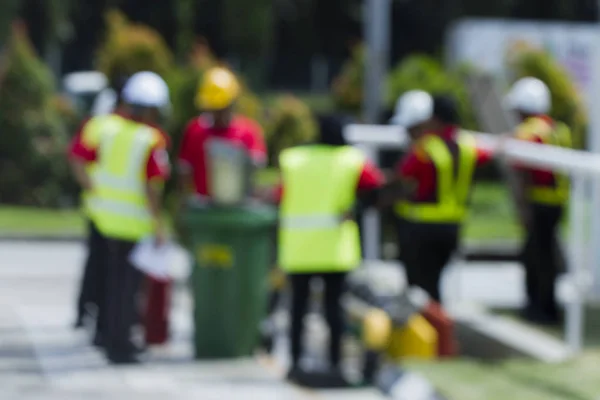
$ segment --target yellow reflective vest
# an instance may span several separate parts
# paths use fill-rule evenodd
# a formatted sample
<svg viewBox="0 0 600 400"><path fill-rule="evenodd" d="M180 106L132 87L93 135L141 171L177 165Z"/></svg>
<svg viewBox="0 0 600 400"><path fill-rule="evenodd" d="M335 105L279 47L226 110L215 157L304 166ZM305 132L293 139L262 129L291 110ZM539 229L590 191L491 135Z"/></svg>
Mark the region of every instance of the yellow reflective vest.
<svg viewBox="0 0 600 400"><path fill-rule="evenodd" d="M340 272L352 270L360 264L361 256L359 231L356 222L344 217L351 211L356 199L356 189L365 161L364 155L358 150L349 146L310 145L285 150L280 156L280 164L284 189L280 212L279 245L279 266L289 273L299 273Z"/></svg>
<svg viewBox="0 0 600 400"><path fill-rule="evenodd" d="M110 114L93 117L83 126L81 133L81 140L83 145L89 148L96 148L94 142L97 142L97 138L102 134L104 127L111 124L112 121L122 118L114 114ZM89 203L91 195L88 191L84 190L81 193L81 204L83 213L89 218L92 217ZM96 161L87 163L86 170L89 176L93 175L96 165Z"/></svg>
<svg viewBox="0 0 600 400"><path fill-rule="evenodd" d="M436 195L433 202L418 202L410 200L404 200L397 203L394 207L397 215L407 221L418 223L430 223L457 224L463 222L467 213L467 205L477 161L477 150L474 137L470 134L464 131L457 134L458 156L454 157L446 142L440 136L433 134L428 135L422 139L423 149L436 168Z"/></svg>
<svg viewBox="0 0 600 400"><path fill-rule="evenodd" d="M145 169L151 151L160 138L160 133L148 126L116 116L102 123L85 138L98 152L98 160L92 175L93 191L89 196L88 204L93 221L101 233L108 238L131 241L137 241L152 234L154 230L154 222L147 203Z"/></svg>
<svg viewBox="0 0 600 400"><path fill-rule="evenodd" d="M557 121L553 123L541 117L530 117L520 124L516 132L516 137L523 140L531 141L534 139L540 139L543 144L568 148L572 148L572 139L570 129L563 123ZM556 173L552 173L554 179L551 185L540 185L535 183L528 188L527 193L527 197L531 203L554 206L562 205L568 200L569 194L569 180L567 175Z"/></svg>

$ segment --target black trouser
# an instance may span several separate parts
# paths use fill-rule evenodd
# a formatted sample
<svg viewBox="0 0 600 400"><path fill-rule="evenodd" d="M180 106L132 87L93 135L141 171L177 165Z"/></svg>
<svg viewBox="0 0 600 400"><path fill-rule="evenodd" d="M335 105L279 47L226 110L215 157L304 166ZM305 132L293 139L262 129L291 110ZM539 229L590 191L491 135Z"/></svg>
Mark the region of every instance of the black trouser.
<svg viewBox="0 0 600 400"><path fill-rule="evenodd" d="M106 240L98 230L93 222L89 220L88 225L88 231L87 244L88 252L84 267L77 304L77 319L81 320L86 312L86 306L92 304L97 306L99 313L103 305L104 296L102 296L105 290L105 260L108 252Z"/></svg>
<svg viewBox="0 0 600 400"><path fill-rule="evenodd" d="M342 306L340 300L343 292L346 273L328 273L316 274L311 273L309 274L290 274L292 293L291 316L291 345L292 367L298 367L302 351L302 339L304 328L303 320L307 312L310 294L310 283L313 278L322 278L324 283L324 303L325 317L330 329L329 355L331 364L334 368L339 367L341 360L341 345L344 328L344 316Z"/></svg>
<svg viewBox="0 0 600 400"><path fill-rule="evenodd" d="M107 285L105 293L106 299L106 350L108 355L117 357L130 355L134 352L135 348L131 340L131 329L135 322L137 305L137 297L142 277L142 273L135 268L129 261L129 255L136 243L132 242L108 239L109 253L107 268Z"/></svg>
<svg viewBox="0 0 600 400"><path fill-rule="evenodd" d="M400 249L400 260L404 265L409 286L417 286L423 289L437 302L441 302L440 283L442 273L458 246L459 228L456 224L418 224L400 221L398 234Z"/></svg>
<svg viewBox="0 0 600 400"><path fill-rule="evenodd" d="M564 266L564 260L558 239L558 230L563 211L561 206L530 205L531 225L527 232L522 254L522 259L524 266L527 297L530 310L539 313L543 316L553 318L558 317L558 309L555 297L555 281Z"/></svg>

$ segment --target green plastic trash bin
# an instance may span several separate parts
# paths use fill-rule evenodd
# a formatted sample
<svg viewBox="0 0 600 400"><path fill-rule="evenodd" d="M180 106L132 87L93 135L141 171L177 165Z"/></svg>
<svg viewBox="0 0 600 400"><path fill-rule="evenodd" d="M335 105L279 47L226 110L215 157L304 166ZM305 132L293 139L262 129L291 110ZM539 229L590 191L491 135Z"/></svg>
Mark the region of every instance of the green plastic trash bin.
<svg viewBox="0 0 600 400"><path fill-rule="evenodd" d="M251 355L256 348L259 338L259 324L266 315L268 294L268 275L274 249L273 234L277 219L276 208L263 205L235 207L189 207L182 216L187 235L187 242L194 261L194 268L191 276L194 299L195 353L197 359L211 359L245 357Z"/></svg>

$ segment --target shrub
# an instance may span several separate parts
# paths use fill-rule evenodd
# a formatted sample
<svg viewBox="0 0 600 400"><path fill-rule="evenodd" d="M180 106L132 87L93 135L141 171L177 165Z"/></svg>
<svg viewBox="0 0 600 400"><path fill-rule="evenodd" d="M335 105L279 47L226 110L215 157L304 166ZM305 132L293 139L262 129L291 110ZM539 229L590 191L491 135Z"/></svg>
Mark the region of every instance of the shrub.
<svg viewBox="0 0 600 400"><path fill-rule="evenodd" d="M273 166L277 166L279 153L286 148L315 140L317 138L318 130L316 121L309 108L305 103L294 97L286 94L275 99L269 108L268 117L265 127L266 138L268 145L269 158L270 162Z"/></svg>
<svg viewBox="0 0 600 400"><path fill-rule="evenodd" d="M334 80L331 88L334 102L338 109L356 115L360 113L362 104L365 61L365 50L363 45L359 45L354 48L351 57L344 65L339 75Z"/></svg>
<svg viewBox="0 0 600 400"><path fill-rule="evenodd" d="M587 125L587 118L584 105L573 82L564 68L548 53L544 51L527 47L523 47L510 56L509 66L515 80L528 76L532 76L542 80L548 85L552 95L552 105L551 116L556 119L565 123L572 129L574 147L581 148L585 145L585 136Z"/></svg>
<svg viewBox="0 0 600 400"><path fill-rule="evenodd" d="M0 89L0 132L0 202L41 206L58 206L68 197L67 189L74 187L68 185L69 179L68 167L65 161L64 153L68 139L67 132L52 100L55 84L50 69L36 56L24 30L15 29L8 43L6 71Z"/></svg>
<svg viewBox="0 0 600 400"><path fill-rule="evenodd" d="M129 22L124 15L117 11L110 11L106 16L107 28L106 39L97 54L98 69L107 75L113 88L122 76L129 76L140 71L147 70L155 72L162 76L166 76L173 66L173 55L164 40L159 33L147 26Z"/></svg>
<svg viewBox="0 0 600 400"><path fill-rule="evenodd" d="M446 71L442 65L435 59L429 56L423 55L413 55L406 58L391 71L388 80L387 104L392 107L399 96L403 93L410 90L423 90L435 95L447 95L453 97L457 104L462 123L465 128L474 129L477 127L474 111L471 104L467 89L464 83L462 70Z"/></svg>

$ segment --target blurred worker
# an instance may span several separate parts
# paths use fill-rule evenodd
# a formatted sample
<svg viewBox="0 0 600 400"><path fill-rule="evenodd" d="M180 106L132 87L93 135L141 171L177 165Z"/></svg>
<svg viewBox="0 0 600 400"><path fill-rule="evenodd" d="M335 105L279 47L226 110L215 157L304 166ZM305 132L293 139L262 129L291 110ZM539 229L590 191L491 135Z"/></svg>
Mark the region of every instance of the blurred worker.
<svg viewBox="0 0 600 400"><path fill-rule="evenodd" d="M178 164L180 183L184 198L191 193L195 193L203 197L210 197L210 185L207 169L208 161L206 151L208 141L220 140L238 144L246 149L255 165L262 166L266 164L266 148L261 127L255 122L247 118L235 114L235 104L241 93L241 86L234 74L225 68L217 67L206 72L199 85L196 100L196 106L203 112L200 116L193 119L187 126L184 132L178 160Z"/></svg>
<svg viewBox="0 0 600 400"><path fill-rule="evenodd" d="M142 72L133 75L123 88L123 103L121 115L113 115L108 121L104 120L86 130L81 142L90 153L90 161L96 161L97 165L92 174L88 174L82 162L75 165L84 188L91 190L90 207L92 217L99 232L106 238L109 251L106 264L106 305L103 316L99 318L106 324L104 341L107 358L114 363L137 363L137 349L131 340L130 331L136 316L136 297L142 274L129 263L129 254L139 240L151 235L155 236L158 244L165 242L165 234L160 215L160 201L162 185L169 172L168 157L161 132L151 127L160 121L162 114L169 105L169 92L166 84L156 73Z"/></svg>
<svg viewBox="0 0 600 400"><path fill-rule="evenodd" d="M343 126L341 119L334 117L323 117L319 119L321 139L319 144L300 146L286 150L279 155L282 175L282 187L279 194L281 201L279 241L279 266L289 274L292 292L291 319L291 347L292 363L288 378L292 380L298 379L301 372L299 364L302 350L303 321L306 314L310 296L310 283L315 278L321 278L324 283L324 302L325 316L330 329L329 360L334 374L339 374L341 358L341 341L344 330L344 316L340 301L344 287L346 274L358 267L361 261L361 251L358 227L353 218L353 208L358 196L364 196L366 200L383 182L383 175L359 150L347 145L342 134Z"/></svg>
<svg viewBox="0 0 600 400"><path fill-rule="evenodd" d="M88 252L84 267L77 304L75 327L79 328L83 327L85 315L89 306L94 305L99 309L103 305L97 303L102 300L97 296L104 291L103 281L99 278L104 264L103 260L107 252L106 247L106 242L90 218L88 203L89 193L83 189L81 197L83 211L88 221L87 247ZM126 79L119 79L117 87L106 89L111 91L114 95L110 105L105 104L102 112L94 111L93 115L97 115L93 123L90 123L90 119L86 120L71 142L69 149L71 164L77 159L84 161L91 158L89 152L82 143L83 132L89 128L99 124L107 116L106 120L110 120L110 113L120 113L122 89ZM95 161L87 162L87 169L89 174L94 169ZM76 177L81 185L80 177Z"/></svg>
<svg viewBox="0 0 600 400"><path fill-rule="evenodd" d="M557 236L557 232L565 203L568 199L569 183L566 176L550 171L516 166L517 178L513 190L521 222L526 232L526 238L523 250L523 259L526 275L526 286L528 303L523 312L527 319L542 323L556 323L559 319L559 312L555 297L555 281L564 261ZM547 86L541 81L535 78L527 77L516 82L506 98L506 106L518 114L520 123L515 132L516 138L531 142L564 147L571 147L571 136L569 128L562 123L553 120L547 115L551 108L551 95Z"/></svg>
<svg viewBox="0 0 600 400"><path fill-rule="evenodd" d="M400 258L406 269L408 283L423 288L436 302L441 302L440 287L441 274L458 246L460 228L466 216L474 172L477 166L489 160L490 154L477 148L473 137L460 129L456 106L450 98L440 97L433 99L428 93L421 91L409 91L398 99L396 113L391 122L405 127L412 141L410 149L397 167L398 178L408 187L407 196L393 207L399 219Z"/></svg>

